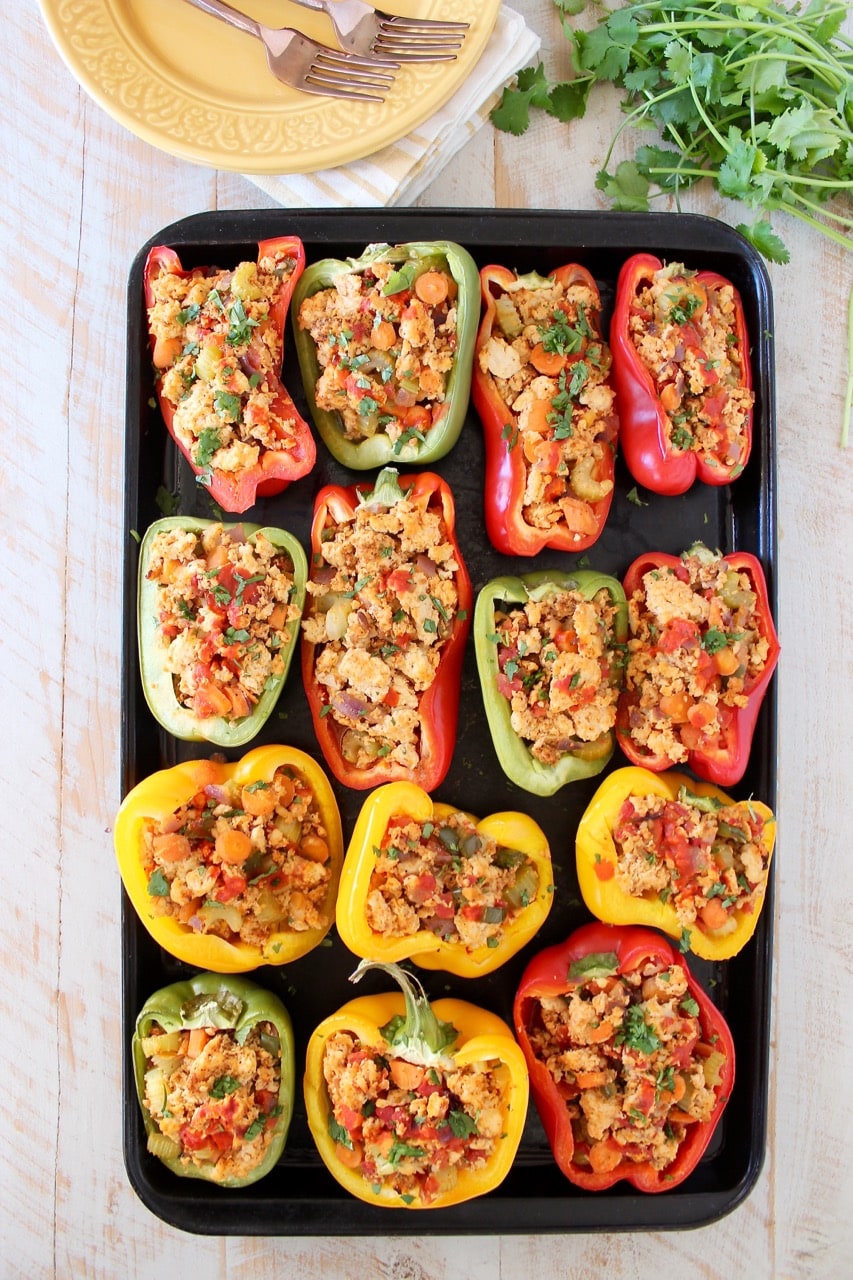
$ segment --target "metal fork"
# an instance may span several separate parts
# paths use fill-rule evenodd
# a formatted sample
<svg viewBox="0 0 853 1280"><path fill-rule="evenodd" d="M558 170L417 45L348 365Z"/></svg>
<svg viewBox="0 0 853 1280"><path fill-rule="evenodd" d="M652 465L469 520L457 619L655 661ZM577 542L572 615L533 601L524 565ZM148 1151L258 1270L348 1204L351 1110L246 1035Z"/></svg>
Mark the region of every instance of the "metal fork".
<svg viewBox="0 0 853 1280"><path fill-rule="evenodd" d="M310 93L348 99L384 101L384 94L393 84L395 68L400 64L330 48L291 28L269 28L221 0L186 0L194 6L261 40L265 46L268 65L274 76L288 86Z"/></svg>
<svg viewBox="0 0 853 1280"><path fill-rule="evenodd" d="M400 62L453 60L464 39L469 23L395 16L377 9L362 0L293 0L300 6L325 13L331 20L337 38L343 49L358 54L392 58Z"/></svg>

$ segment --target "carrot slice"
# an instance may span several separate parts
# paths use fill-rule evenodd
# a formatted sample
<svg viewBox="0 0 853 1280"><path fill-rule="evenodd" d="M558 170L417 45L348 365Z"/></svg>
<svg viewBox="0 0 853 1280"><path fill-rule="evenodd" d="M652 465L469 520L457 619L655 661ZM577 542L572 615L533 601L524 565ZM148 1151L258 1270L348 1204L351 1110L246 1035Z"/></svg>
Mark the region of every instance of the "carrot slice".
<svg viewBox="0 0 853 1280"><path fill-rule="evenodd" d="M428 306L438 306L447 299L449 292L448 276L444 273L439 271L426 271L415 280L414 291L417 297Z"/></svg>

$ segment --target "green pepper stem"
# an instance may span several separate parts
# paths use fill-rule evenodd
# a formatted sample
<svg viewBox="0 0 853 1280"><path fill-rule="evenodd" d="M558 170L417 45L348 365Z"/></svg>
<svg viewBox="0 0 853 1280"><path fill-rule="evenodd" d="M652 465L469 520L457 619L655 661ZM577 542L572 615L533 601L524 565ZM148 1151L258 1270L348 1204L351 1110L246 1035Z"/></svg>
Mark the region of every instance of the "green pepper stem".
<svg viewBox="0 0 853 1280"><path fill-rule="evenodd" d="M405 495L399 483L399 473L397 469L392 467L386 467L379 474L373 489L359 495L360 504L367 507L380 506L392 507L402 500Z"/></svg>
<svg viewBox="0 0 853 1280"><path fill-rule="evenodd" d="M439 1019L434 1012L420 980L393 962L374 961L363 959L350 977L351 982L358 983L367 970L378 969L390 975L400 987L404 996L406 1013L403 1020L393 1020L393 1032L382 1031L391 1044L404 1050L399 1056L419 1065L439 1064L450 1065L454 1059L443 1052L458 1039L457 1029L450 1024Z"/></svg>

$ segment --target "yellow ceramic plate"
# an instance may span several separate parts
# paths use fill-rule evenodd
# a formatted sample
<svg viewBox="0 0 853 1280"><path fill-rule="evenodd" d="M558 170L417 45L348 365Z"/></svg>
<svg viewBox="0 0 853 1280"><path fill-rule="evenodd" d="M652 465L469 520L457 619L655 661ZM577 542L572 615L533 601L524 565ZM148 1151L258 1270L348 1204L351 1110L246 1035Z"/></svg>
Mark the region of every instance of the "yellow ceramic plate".
<svg viewBox="0 0 853 1280"><path fill-rule="evenodd" d="M450 98L479 59L494 27L501 0L389 0L388 9L400 14L467 21L471 24L458 58L452 63L403 64L384 103L364 103L307 95L280 84L269 72L262 42L178 0L40 0L43 16L62 57L83 87L106 112L137 136L171 154L217 168L261 174L310 172L343 164L372 153L409 133ZM234 0L235 6L269 26L292 25L329 45L335 44L328 18L283 0Z"/></svg>

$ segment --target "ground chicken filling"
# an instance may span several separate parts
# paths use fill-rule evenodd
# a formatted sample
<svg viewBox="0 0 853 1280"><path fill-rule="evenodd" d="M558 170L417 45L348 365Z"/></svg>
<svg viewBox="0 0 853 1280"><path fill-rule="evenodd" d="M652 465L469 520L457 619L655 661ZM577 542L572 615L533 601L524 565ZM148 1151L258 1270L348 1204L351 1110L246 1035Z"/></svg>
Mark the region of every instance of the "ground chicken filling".
<svg viewBox="0 0 853 1280"><path fill-rule="evenodd" d="M737 928L736 912L753 913L765 891L770 854L764 834L764 819L747 804L725 804L713 797L698 797L683 788L677 801L653 795L631 795L623 804L612 834L617 853L615 883L627 894L671 903L684 929L694 926L718 938Z"/></svg>
<svg viewBox="0 0 853 1280"><path fill-rule="evenodd" d="M519 451L526 475L521 514L527 524L548 532L566 526L577 539L595 534L598 526L592 506L612 493L612 445L617 429L613 389L609 386L610 350L601 338L599 322L600 300L585 281L564 284L535 277L537 287L521 287L497 295L494 330L477 355L481 369L492 377L497 394L512 413L505 431L507 448Z"/></svg>
<svg viewBox="0 0 853 1280"><path fill-rule="evenodd" d="M649 961L639 971L583 981L567 994L535 1000L528 1030L531 1049L551 1074L571 1118L574 1141L573 1163L598 1173L610 1172L624 1162L649 1163L656 1171L666 1170L676 1157L692 1123L708 1122L715 1108L724 1056L703 1038L697 1002L689 995L684 970Z"/></svg>
<svg viewBox="0 0 853 1280"><path fill-rule="evenodd" d="M665 413L668 445L678 452L694 451L708 463L740 473L749 448L749 416L755 397L745 383L748 352L741 349L736 318L736 296L732 285L702 283L680 264L671 264L640 283L629 314L628 333L639 357L650 374Z"/></svg>
<svg viewBox="0 0 853 1280"><path fill-rule="evenodd" d="M154 363L161 376L160 392L174 407L173 431L203 474L214 470L232 473L257 466L264 451L289 452L296 442L293 416L283 416L279 398L283 340L269 312L297 264L282 250L278 255L262 257L259 263L241 262L233 271L204 269L187 275L164 272L152 278L153 305L149 309L149 328L155 339Z"/></svg>
<svg viewBox="0 0 853 1280"><path fill-rule="evenodd" d="M457 352L457 285L446 264L421 271L411 262L400 267L388 262L375 262L369 269L336 275L332 286L305 298L299 309L298 326L311 333L321 373L314 390L317 407L339 415L345 438L356 443L384 433L398 450L405 444L421 442L444 413L448 381Z"/></svg>
<svg viewBox="0 0 853 1280"><path fill-rule="evenodd" d="M374 848L375 861L366 904L366 920L372 931L386 938L408 937L424 929L470 950L483 946L498 947L508 925L535 899L539 888L538 870L531 860L518 849L499 846L492 837L480 834L470 816L457 811L435 822L421 822L400 814L392 816L380 845Z"/></svg>
<svg viewBox="0 0 853 1280"><path fill-rule="evenodd" d="M635 746L655 757L674 763L685 762L690 751L713 750L723 739L735 713L747 704L746 685L759 677L767 661L769 644L760 631L756 596L749 573L733 569L723 557L707 554L684 554L679 565L648 570L629 601L630 635L625 683L628 710L625 728Z"/></svg>
<svg viewBox="0 0 853 1280"><path fill-rule="evenodd" d="M192 931L262 948L274 933L328 929L334 907L328 900L332 869L328 835L311 789L295 769L280 767L269 782L259 780L240 787L232 782L209 784L165 820L147 823L140 851L154 915L172 917Z"/></svg>
<svg viewBox="0 0 853 1280"><path fill-rule="evenodd" d="M539 600L530 599L524 604L495 605L493 642L498 646L498 690L510 702L512 729L523 739L533 757L548 767L564 756L592 748L609 750L615 718L621 657L614 638L615 609L609 591L601 590L590 601L575 590L555 591Z"/></svg>
<svg viewBox="0 0 853 1280"><path fill-rule="evenodd" d="M155 1023L141 1044L146 1058L144 1081L144 1105L161 1133L149 1139L149 1148L162 1157L178 1158L185 1167L205 1168L216 1182L249 1176L265 1159L280 1110L278 1103L281 1077L281 1045L276 1027L265 1020L254 1025L247 1033L198 1027L191 1030L166 1031Z"/></svg>
<svg viewBox="0 0 853 1280"><path fill-rule="evenodd" d="M483 1062L461 1066L421 1066L363 1045L354 1034L341 1030L330 1036L324 1051L323 1071L330 1104L329 1129L339 1160L350 1169L357 1169L378 1194L383 1189L391 1190L408 1202L416 1198L426 1203L454 1188L460 1172L482 1170L494 1155L503 1134L509 1087L509 1073L503 1064Z"/></svg>
<svg viewBox="0 0 853 1280"><path fill-rule="evenodd" d="M308 588L314 606L303 624L305 640L315 646L313 677L324 693L323 718L339 736L342 756L356 768L365 768L384 758L407 769L416 769L421 757L421 728L420 701L436 679L443 649L459 614L456 575L460 566L441 511L429 509L427 496L359 506L352 517L327 525L322 542L322 563L315 566Z"/></svg>
<svg viewBox="0 0 853 1280"><path fill-rule="evenodd" d="M175 698L200 719L216 716L235 721L250 714L271 678L283 674L282 648L287 646L302 611L292 602L294 594L293 566L288 554L259 533L247 540L238 526L227 529L218 523L199 531L183 528L163 529L152 538L145 576L156 585L157 640L161 668L172 675Z"/></svg>

